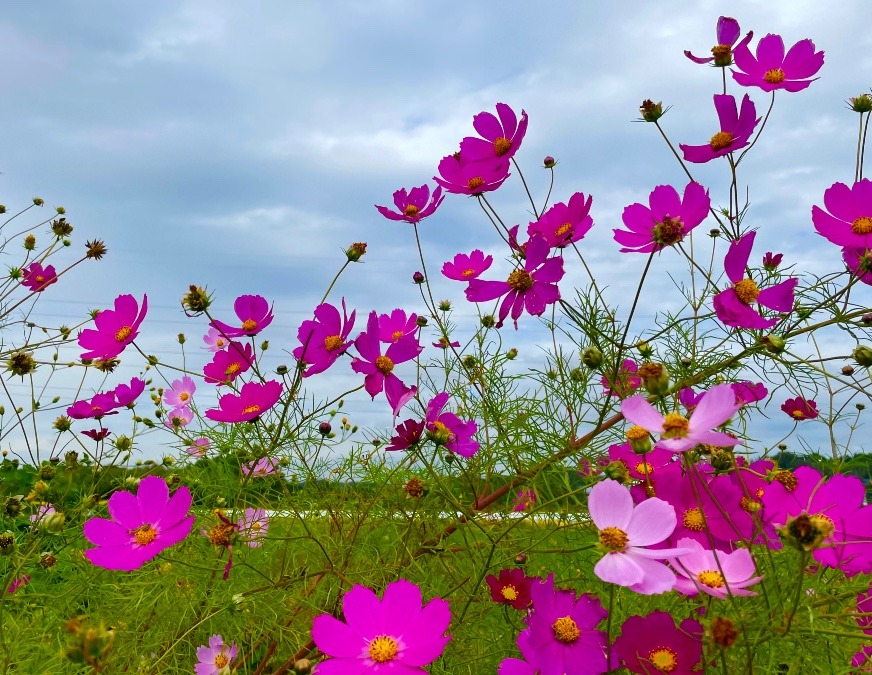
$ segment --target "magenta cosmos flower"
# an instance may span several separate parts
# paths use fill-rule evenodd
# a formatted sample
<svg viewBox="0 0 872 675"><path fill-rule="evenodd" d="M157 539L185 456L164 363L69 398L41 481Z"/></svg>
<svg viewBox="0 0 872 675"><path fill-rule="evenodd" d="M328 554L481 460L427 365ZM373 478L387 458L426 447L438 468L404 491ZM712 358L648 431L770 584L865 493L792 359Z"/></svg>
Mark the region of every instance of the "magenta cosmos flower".
<svg viewBox="0 0 872 675"><path fill-rule="evenodd" d="M406 312L402 309L393 309L392 314L382 314L378 316L379 338L381 342L390 344L398 341L406 336L414 335L418 331L417 318L417 314L411 313L407 316Z"/></svg>
<svg viewBox="0 0 872 675"><path fill-rule="evenodd" d="M234 423L254 420L275 405L281 396L283 388L282 382L274 381L268 381L262 384L257 382L249 382L243 385L238 395L230 393L223 395L219 400L219 408L207 410L205 414L207 418L217 422Z"/></svg>
<svg viewBox="0 0 872 675"><path fill-rule="evenodd" d="M423 349L414 335L407 335L388 346L384 354L382 354L377 312L372 311L369 316L366 331L361 333L354 342L359 356L352 359L351 368L356 372L365 375L364 386L373 399L379 392L384 391L388 402L395 414L412 398L417 390L414 386L408 387L392 372L396 364L414 359Z"/></svg>
<svg viewBox="0 0 872 675"><path fill-rule="evenodd" d="M489 161L471 162L461 157L461 153L445 156L439 163L438 168L441 178L434 176L434 180L448 192L456 194L476 195L495 190L509 177L509 164L507 160L503 159Z"/></svg>
<svg viewBox="0 0 872 675"><path fill-rule="evenodd" d="M844 262L851 272L857 277L859 281L868 285L872 285L872 249L861 247L844 247L842 252Z"/></svg>
<svg viewBox="0 0 872 675"><path fill-rule="evenodd" d="M56 282L58 278L54 266L48 265L44 267L38 262L33 262L30 266L22 270L21 284L34 292L40 292Z"/></svg>
<svg viewBox="0 0 872 675"><path fill-rule="evenodd" d="M542 214L538 221L530 223L527 230L529 237L538 234L545 237L550 247L557 247L561 248L581 239L593 227L593 219L589 214L593 198L580 192L574 194L566 205L559 201Z"/></svg>
<svg viewBox="0 0 872 675"><path fill-rule="evenodd" d="M297 333L301 346L294 349L293 356L299 361L307 365L302 377L307 377L324 371L332 365L352 344L348 337L355 323L356 311L347 314L344 297L342 303L342 315L340 316L338 309L328 303L321 304L314 311L314 320L307 320L302 323Z"/></svg>
<svg viewBox="0 0 872 675"><path fill-rule="evenodd" d="M468 458L474 455L479 450L479 443L473 439L478 427L475 421L462 422L453 412L442 412L449 399L449 393L443 392L433 397L427 407L424 420L420 422L410 419L396 427L397 434L392 439L386 450L405 450L417 444L426 432L428 439L452 452Z"/></svg>
<svg viewBox="0 0 872 675"><path fill-rule="evenodd" d="M407 193L406 188L398 189L393 195L397 211L392 211L386 207L377 205L376 209L385 217L391 220L415 223L433 214L444 199L441 186L437 186L431 197L429 188L427 184L413 188Z"/></svg>
<svg viewBox="0 0 872 675"><path fill-rule="evenodd" d="M819 234L838 246L860 248L872 248L872 181L865 178L849 187L845 183L836 182L824 192L825 211L816 205L812 207L812 216L814 226Z"/></svg>
<svg viewBox="0 0 872 675"><path fill-rule="evenodd" d="M819 414L816 402L812 400L799 397L786 400L780 409L796 421L800 421L817 418Z"/></svg>
<svg viewBox="0 0 872 675"><path fill-rule="evenodd" d="M655 611L643 617L638 615L629 617L622 625L621 634L616 640L614 646L621 664L631 672L646 675L657 675L662 672L672 675L694 675L704 670L701 663L703 626L693 619L686 619L676 628L673 616L663 611Z"/></svg>
<svg viewBox="0 0 872 675"><path fill-rule="evenodd" d="M518 512L522 512L532 510L537 502L536 492L532 489L518 491L513 506L513 511Z"/></svg>
<svg viewBox="0 0 872 675"><path fill-rule="evenodd" d="M8 594L14 594L18 590L29 583L31 580L31 575L23 575L22 577L16 578L11 581L7 591Z"/></svg>
<svg viewBox="0 0 872 675"><path fill-rule="evenodd" d="M147 296L143 296L141 311L133 296L124 294L117 297L114 302L114 310L101 310L94 319L96 329L84 329L78 337L78 344L86 351L81 354L82 359L108 360L118 356L138 335L138 330L147 312Z"/></svg>
<svg viewBox="0 0 872 675"><path fill-rule="evenodd" d="M129 384L118 384L113 391L116 401L117 407L127 407L132 408L134 403L144 391L145 387L145 383L142 379L134 377L130 380Z"/></svg>
<svg viewBox="0 0 872 675"><path fill-rule="evenodd" d="M460 253L455 256L453 261L445 262L442 267L442 274L449 279L461 281L469 281L478 277L492 265L494 258L490 255L485 256L481 250L476 249L469 254L464 254Z"/></svg>
<svg viewBox="0 0 872 675"><path fill-rule="evenodd" d="M526 576L523 570L519 568L502 569L497 575L488 575L485 580L490 589L492 600L497 603L507 605L519 610L528 609L532 603L531 589L536 579Z"/></svg>
<svg viewBox="0 0 872 675"><path fill-rule="evenodd" d="M677 522L675 509L668 503L656 498L650 498L634 506L630 492L617 481L606 479L594 486L590 492L588 502L590 517L598 530L599 542L606 552L596 565L593 572L603 581L627 587L635 592L646 595L663 593L672 589L676 580L674 573L660 560L684 553L686 548L669 548L651 549L647 547L663 542L672 534Z"/></svg>
<svg viewBox="0 0 872 675"><path fill-rule="evenodd" d="M315 617L312 628L312 637L319 650L331 658L318 664L314 671L319 675L424 675L423 667L438 659L451 637L444 635L451 618L449 603L436 597L424 606L419 586L401 579L387 585L382 600L370 589L357 584L343 596L344 622L326 613Z"/></svg>
<svg viewBox="0 0 872 675"><path fill-rule="evenodd" d="M170 388L164 391L163 400L164 404L168 407L174 408L189 405L196 390L196 386L192 378L188 376L183 376L182 378L172 381Z"/></svg>
<svg viewBox="0 0 872 675"><path fill-rule="evenodd" d="M798 278L791 278L762 290L757 285L755 281L745 275L756 233L750 232L737 240L732 242L724 260L724 266L728 278L733 286L715 295L713 301L714 309L719 319L727 326L750 329L767 329L779 322L778 318L766 319L751 306L754 302L772 310L783 313L792 311L794 299L794 291L798 283Z"/></svg>
<svg viewBox="0 0 872 675"><path fill-rule="evenodd" d="M684 51L685 56L697 64L713 63L716 67L725 67L731 65L733 49L741 33L739 23L732 17L721 16L718 20L716 34L717 44L711 49L712 57L696 57L689 50ZM753 32L749 31L738 46L746 45L753 38Z"/></svg>
<svg viewBox="0 0 872 675"><path fill-rule="evenodd" d="M613 229L615 241L623 246L620 252L632 252L647 253L657 251L680 242L689 232L703 221L709 213L710 199L706 190L699 183L692 182L687 185L681 198L674 187L666 185L657 186L649 195L649 208L637 202L624 208L622 219L628 230Z"/></svg>
<svg viewBox="0 0 872 675"><path fill-rule="evenodd" d="M669 561L679 575L674 589L685 595L695 595L702 592L720 599L725 599L729 596L753 596L755 592L747 590L747 587L755 584L762 580L762 576L754 576L756 569L752 555L747 548L739 548L729 553L718 550L708 550L696 540L689 538L683 538L677 543L681 547L688 548L692 550Z"/></svg>
<svg viewBox="0 0 872 675"><path fill-rule="evenodd" d="M713 387L704 394L688 419L677 413L660 414L642 395L634 396L624 400L621 407L622 413L627 420L649 432L660 434L662 438L657 442L657 446L676 452L684 452L699 444L713 445L719 447L730 447L740 444L739 440L725 433L712 430L728 421L741 406L736 401L735 393L729 384L721 384Z"/></svg>
<svg viewBox="0 0 872 675"><path fill-rule="evenodd" d="M713 135L708 144L698 146L679 144L686 161L697 163L704 163L733 152L747 146L751 135L761 119L756 117L756 107L747 94L742 99L741 112L738 111L735 98L730 95L718 94L713 97L715 106L719 118L720 130Z"/></svg>
<svg viewBox="0 0 872 675"><path fill-rule="evenodd" d="M498 118L491 113L484 111L474 116L472 125L482 138L466 137L460 143L460 152L464 161L475 162L496 159L503 159L507 160L513 156L519 148L526 132L528 124L527 114L522 110L520 123L511 107L504 103L497 103L496 107Z"/></svg>
<svg viewBox="0 0 872 675"><path fill-rule="evenodd" d="M250 369L254 362L253 346L249 343L242 343L231 340L226 349L214 353L212 361L203 368L206 383L219 385L229 385L238 377Z"/></svg>
<svg viewBox="0 0 872 675"><path fill-rule="evenodd" d="M146 476L140 481L136 496L126 491L116 491L109 497L107 508L112 519L92 518L84 524L84 537L99 548L87 549L83 554L91 563L107 569L129 571L137 569L166 549L184 540L192 529L195 517L187 515L191 507L192 497L188 487L180 487L171 497L165 479L155 476Z"/></svg>
<svg viewBox="0 0 872 675"><path fill-rule="evenodd" d="M743 86L756 86L767 92L782 89L789 92L796 92L807 88L813 80L811 78L822 68L824 61L824 51L815 52L815 44L809 39L798 41L785 55L785 46L781 36L769 33L758 42L755 59L745 41L734 49L734 61L737 69L732 71L734 81Z"/></svg>
<svg viewBox="0 0 872 675"><path fill-rule="evenodd" d="M273 320L272 308L264 297L258 295L242 295L237 298L234 304L234 310L241 323L239 328L214 319L209 325L215 328L227 338L233 338L245 336L254 336L267 327Z"/></svg>
<svg viewBox="0 0 872 675"><path fill-rule="evenodd" d="M635 375L638 369L636 362L631 359L625 359L618 369L613 381L611 372L601 377L601 382L604 392L608 396L614 396L623 398L632 394L641 385L641 378Z"/></svg>
<svg viewBox="0 0 872 675"><path fill-rule="evenodd" d="M198 663L194 665L196 675L230 675L232 662L237 656L238 648L235 642L229 646L225 645L222 636L217 634L210 637L207 645L200 646L197 650Z"/></svg>
<svg viewBox="0 0 872 675"><path fill-rule="evenodd" d="M504 321L510 314L517 330L517 320L525 309L530 314L536 316L543 314L547 306L556 302L561 298L557 284L564 276L563 261L561 257L548 257L550 248L544 237L535 234L525 245L526 257L522 267L518 267L511 273L506 281L488 281L480 279L471 280L465 292L468 300L472 302L482 302L506 296L499 307L497 327L501 327Z"/></svg>

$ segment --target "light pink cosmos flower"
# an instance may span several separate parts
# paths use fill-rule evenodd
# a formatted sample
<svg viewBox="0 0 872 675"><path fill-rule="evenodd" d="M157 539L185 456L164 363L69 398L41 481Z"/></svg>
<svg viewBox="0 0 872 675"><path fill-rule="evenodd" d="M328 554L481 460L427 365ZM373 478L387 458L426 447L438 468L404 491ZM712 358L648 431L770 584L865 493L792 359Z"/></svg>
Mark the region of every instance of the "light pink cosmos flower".
<svg viewBox="0 0 872 675"><path fill-rule="evenodd" d="M210 438L202 437L198 437L192 441L192 442L186 449L187 454L200 458L205 456L211 444Z"/></svg>
<svg viewBox="0 0 872 675"><path fill-rule="evenodd" d="M189 405L196 390L196 386L192 378L186 375L179 379L172 381L170 388L164 391L163 399L164 405L172 408Z"/></svg>
<svg viewBox="0 0 872 675"><path fill-rule="evenodd" d="M195 666L195 675L229 675L231 671L231 665L238 652L238 648L235 642L229 646L225 645L222 636L216 634L209 637L208 646L202 645L197 648L197 654L198 662Z"/></svg>
<svg viewBox="0 0 872 675"><path fill-rule="evenodd" d="M114 310L101 310L94 319L96 329L84 329L78 337L78 344L86 351L81 354L82 359L107 360L117 357L138 335L138 330L147 312L147 296L144 295L141 309L133 296L125 294L117 297L114 303Z"/></svg>
<svg viewBox="0 0 872 675"><path fill-rule="evenodd" d="M54 266L48 265L44 267L38 262L33 262L30 266L22 270L21 284L34 292L40 292L56 282L58 278Z"/></svg>
<svg viewBox="0 0 872 675"><path fill-rule="evenodd" d="M416 223L434 213L444 199L441 186L437 186L433 193L431 199L429 187L427 184L413 188L407 193L406 188L398 189L393 195L397 211L392 211L386 207L375 205L376 209L386 218L396 221L404 221L410 223Z"/></svg>
<svg viewBox="0 0 872 675"><path fill-rule="evenodd" d="M356 315L355 309L348 316L344 297L342 303L342 315L340 316L338 309L328 303L321 304L314 311L314 320L307 320L302 323L297 333L301 346L294 349L293 356L307 366L302 377L307 377L324 371L332 365L353 343L347 338L354 326Z"/></svg>
<svg viewBox="0 0 872 675"><path fill-rule="evenodd" d="M434 180L448 192L456 194L476 195L495 190L509 177L509 164L507 160L502 159L490 161L470 162L460 158L459 154L445 156L439 163L438 168L441 178L434 176Z"/></svg>
<svg viewBox="0 0 872 675"><path fill-rule="evenodd" d="M650 253L678 243L693 229L699 225L709 213L710 199L707 191L699 183L691 182L685 188L683 196L679 197L677 190L673 186L665 185L658 186L650 193L649 200L650 208L640 203L635 203L626 207L623 212L622 219L628 230L613 229L615 241L623 246L620 252Z"/></svg>
<svg viewBox="0 0 872 675"><path fill-rule="evenodd" d="M178 429L187 426L194 418L194 414L192 410L188 405L174 407L164 416L164 425L170 429Z"/></svg>
<svg viewBox="0 0 872 675"><path fill-rule="evenodd" d="M849 187L844 183L836 182L824 192L824 204L826 211L815 205L812 209L812 218L815 229L819 234L838 246L868 249L872 247L872 182L867 177Z"/></svg>
<svg viewBox="0 0 872 675"><path fill-rule="evenodd" d="M211 326L202 340L206 343L208 351L216 352L222 350L230 343L230 339L226 337L217 329Z"/></svg>
<svg viewBox="0 0 872 675"><path fill-rule="evenodd" d="M714 296L713 303L718 318L727 326L749 329L767 329L779 322L779 318L766 319L750 305L754 302L775 311L784 313L792 311L794 299L794 291L798 283L798 278L791 278L762 290L757 285L755 281L745 275L756 233L751 232L732 242L723 262L728 279L734 285Z"/></svg>
<svg viewBox="0 0 872 675"><path fill-rule="evenodd" d="M820 70L824 62L824 51L815 52L815 44L809 39L802 40L793 45L786 54L783 40L780 35L768 34L758 42L755 59L746 42L737 46L733 53L736 69L732 70L733 79L742 86L755 86L767 92L782 89L789 92L796 92L807 88L814 80L810 79Z"/></svg>
<svg viewBox="0 0 872 675"><path fill-rule="evenodd" d="M245 336L254 336L267 327L273 320L272 308L264 297L258 295L242 295L237 298L234 304L234 310L241 323L239 327L233 326L217 320L213 320L210 325L228 338L233 338Z"/></svg>
<svg viewBox="0 0 872 675"><path fill-rule="evenodd" d="M688 538L678 540L678 546L691 549L691 551L671 559L670 563L678 574L675 590L685 595L695 596L700 592L725 600L728 596L753 596L755 592L747 590L747 587L755 584L762 580L763 576L753 576L757 570L752 556L748 548L739 548L729 553L718 550L709 550L696 540Z"/></svg>
<svg viewBox="0 0 872 675"><path fill-rule="evenodd" d="M242 540L251 548L261 547L263 543L262 539L266 536L269 525L269 519L264 509L246 508L244 514L236 523L236 527Z"/></svg>
<svg viewBox="0 0 872 675"><path fill-rule="evenodd" d="M740 113L734 96L723 94L716 94L713 99L719 119L720 129L707 144L696 146L684 144L678 144L684 154L684 160L694 163L704 163L716 158L729 154L748 145L750 137L761 118L756 118L756 107L747 94L743 97Z"/></svg>
<svg viewBox="0 0 872 675"><path fill-rule="evenodd" d="M496 108L499 119L491 113L484 111L474 116L472 125L482 138L466 137L460 143L460 151L463 161L476 162L497 159L507 160L513 156L519 148L527 129L528 123L527 114L522 110L520 123L511 107L504 103L497 103Z"/></svg>
<svg viewBox="0 0 872 675"><path fill-rule="evenodd" d="M165 479L155 476L146 476L140 481L136 496L126 491L115 491L109 499L107 506L111 519L93 517L84 524L84 535L87 540L98 547L84 551L85 557L93 564L107 569L129 571L137 569L164 550L180 542L187 537L193 527L195 516L187 516L192 503L192 495L187 487L180 487L171 497Z"/></svg>
<svg viewBox="0 0 872 675"><path fill-rule="evenodd" d="M656 498L647 499L635 506L630 492L617 481L606 479L595 485L590 492L588 502L590 517L597 528L600 543L607 552L596 564L593 572L605 582L628 587L635 592L646 595L663 593L672 589L676 581L675 574L661 560L683 554L689 550L685 547L653 549L647 547L663 542L672 534L677 522L675 510L670 504Z"/></svg>
<svg viewBox="0 0 872 675"><path fill-rule="evenodd" d="M205 376L205 381L219 386L228 385L245 372L254 364L254 352L251 344L231 341L226 349L214 353L212 361L202 369Z"/></svg>
<svg viewBox="0 0 872 675"><path fill-rule="evenodd" d="M550 247L562 248L583 238L593 225L593 219L589 214L593 198L578 192L571 197L568 203L560 202L556 203L541 215L538 221L530 223L527 230L529 236L536 234L544 236Z"/></svg>
<svg viewBox="0 0 872 675"><path fill-rule="evenodd" d="M269 457L261 457L256 461L254 465L243 465L241 471L244 476L251 476L257 478L263 478L272 475L281 475L282 473L275 460Z"/></svg>
<svg viewBox="0 0 872 675"><path fill-rule="evenodd" d="M721 384L713 387L704 394L688 419L677 413L662 414L641 395L634 396L622 401L621 409L625 418L632 423L652 433L662 434L656 445L674 452L684 452L699 444L713 445L719 447L732 447L742 442L728 434L712 430L726 422L734 415L741 405L737 403L735 394L730 384Z"/></svg>
<svg viewBox="0 0 872 675"><path fill-rule="evenodd" d="M205 416L214 421L228 423L235 423L254 420L274 406L281 396L283 389L282 383L277 381L268 381L262 384L258 382L249 382L243 385L238 395L230 393L223 395L219 400L219 408L206 410Z"/></svg>
<svg viewBox="0 0 872 675"><path fill-rule="evenodd" d="M533 235L525 246L526 256L522 267L517 267L509 276L506 281L490 281L472 278L465 292L467 299L472 302L483 302L506 296L499 307L497 328L501 327L504 321L510 314L516 329L518 319L525 309L530 315L537 316L543 314L548 305L556 302L561 298L557 283L564 277L563 258L555 257L548 258L550 248L545 238L539 235Z"/></svg>
<svg viewBox="0 0 872 675"><path fill-rule="evenodd" d="M33 525L38 525L49 516L57 512L52 503L44 503L38 507L37 512L30 515L29 520Z"/></svg>
<svg viewBox="0 0 872 675"><path fill-rule="evenodd" d="M713 63L717 67L725 67L732 64L732 55L734 47L745 45L753 38L753 32L749 31L740 43L736 46L741 32L738 21L732 17L722 16L718 20L716 34L717 43L711 50L713 57L697 57L687 50L683 51L686 57L697 64Z"/></svg>
<svg viewBox="0 0 872 675"><path fill-rule="evenodd" d="M460 253L455 256L453 261L445 262L442 267L442 274L449 279L461 281L469 281L478 277L492 265L494 258L490 255L485 256L481 250L475 249L469 254L464 254Z"/></svg>

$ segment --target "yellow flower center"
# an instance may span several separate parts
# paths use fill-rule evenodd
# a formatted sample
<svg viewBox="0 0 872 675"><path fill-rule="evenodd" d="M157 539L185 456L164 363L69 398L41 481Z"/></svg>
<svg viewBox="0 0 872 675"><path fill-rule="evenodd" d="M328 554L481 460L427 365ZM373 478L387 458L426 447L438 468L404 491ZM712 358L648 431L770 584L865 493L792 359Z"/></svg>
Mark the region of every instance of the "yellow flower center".
<svg viewBox="0 0 872 675"><path fill-rule="evenodd" d="M254 404L245 408L241 412L246 415L252 413L260 412L261 408L258 404Z"/></svg>
<svg viewBox="0 0 872 675"><path fill-rule="evenodd" d="M626 547L629 541L628 536L624 531L616 527L607 527L599 531L599 539L601 544L607 549L612 552L616 552L623 551Z"/></svg>
<svg viewBox="0 0 872 675"><path fill-rule="evenodd" d="M810 519L824 538L826 538L832 535L835 529L835 525L833 520L824 514L820 513L810 517Z"/></svg>
<svg viewBox="0 0 872 675"><path fill-rule="evenodd" d="M403 212L405 216L412 218L416 217L419 212L419 208L414 205L410 204L405 207Z"/></svg>
<svg viewBox="0 0 872 675"><path fill-rule="evenodd" d="M562 239L571 237L574 228L572 224L568 222L565 222L557 229L555 233L558 238Z"/></svg>
<svg viewBox="0 0 872 675"><path fill-rule="evenodd" d="M324 342L324 346L327 351L334 351L342 346L342 338L338 335L332 335L325 338Z"/></svg>
<svg viewBox="0 0 872 675"><path fill-rule="evenodd" d="M721 573L715 570L705 570L697 574L697 580L702 584L710 588L721 588L725 586L725 581Z"/></svg>
<svg viewBox="0 0 872 675"><path fill-rule="evenodd" d="M157 536L157 532L152 525L146 523L130 532L133 536L137 545L144 546L153 542Z"/></svg>
<svg viewBox="0 0 872 675"><path fill-rule="evenodd" d="M798 480L795 476L792 471L787 470L783 470L775 473L775 480L779 482L788 492L793 492L798 486Z"/></svg>
<svg viewBox="0 0 872 675"><path fill-rule="evenodd" d="M243 330L247 332L257 329L258 325L256 321L250 318L244 321L242 325Z"/></svg>
<svg viewBox="0 0 872 675"><path fill-rule="evenodd" d="M648 658L651 665L658 671L665 673L671 673L678 667L678 659L676 653L667 647L661 647L650 652Z"/></svg>
<svg viewBox="0 0 872 675"><path fill-rule="evenodd" d="M215 345L220 348L224 346L225 344L225 339L220 337L216 338Z"/></svg>
<svg viewBox="0 0 872 675"><path fill-rule="evenodd" d="M132 332L132 328L126 325L121 328L116 332L114 337L117 342L122 342L128 339Z"/></svg>
<svg viewBox="0 0 872 675"><path fill-rule="evenodd" d="M635 465L634 469L639 475L647 476L654 472L653 467L644 460Z"/></svg>
<svg viewBox="0 0 872 675"><path fill-rule="evenodd" d="M653 231L653 236L655 243L666 246L675 244L682 240L684 236L684 224L680 218L674 218L667 215L662 222L655 223Z"/></svg>
<svg viewBox="0 0 872 675"><path fill-rule="evenodd" d="M393 342L397 342L404 335L404 331L399 330L392 332L392 340Z"/></svg>
<svg viewBox="0 0 872 675"><path fill-rule="evenodd" d="M179 395L179 400L183 402L187 401L190 397L190 394L187 392L181 392Z"/></svg>
<svg viewBox="0 0 872 675"><path fill-rule="evenodd" d="M493 144L496 155L500 157L506 154L511 148L512 144L510 140L504 137L500 137L493 141Z"/></svg>
<svg viewBox="0 0 872 675"><path fill-rule="evenodd" d="M703 531L705 524L701 509L695 507L685 510L683 517L683 525L688 529L694 531Z"/></svg>
<svg viewBox="0 0 872 675"><path fill-rule="evenodd" d="M734 139L733 135L728 132L721 131L712 136L710 142L710 146L713 151L718 151L727 147L732 143Z"/></svg>
<svg viewBox="0 0 872 675"><path fill-rule="evenodd" d="M254 531L260 531L262 528L262 524L258 521L254 521L256 522L252 523L250 529Z"/></svg>
<svg viewBox="0 0 872 675"><path fill-rule="evenodd" d="M214 662L214 666L219 669L224 668L229 662L229 657L222 652L215 657Z"/></svg>
<svg viewBox="0 0 872 675"><path fill-rule="evenodd" d="M515 600L519 597L516 588L512 585L507 585L502 588L501 593L505 599L510 600Z"/></svg>
<svg viewBox="0 0 872 675"><path fill-rule="evenodd" d="M469 268L463 271L461 276L466 277L473 276L471 275L475 274L475 270L471 268Z"/></svg>
<svg viewBox="0 0 872 675"><path fill-rule="evenodd" d="M474 191L483 185L484 181L482 177L473 177L468 180L467 186L470 191Z"/></svg>
<svg viewBox="0 0 872 675"><path fill-rule="evenodd" d="M443 445L447 443L451 440L452 434L446 425L439 421L433 422L428 430L428 436L432 441L438 445Z"/></svg>
<svg viewBox="0 0 872 675"><path fill-rule="evenodd" d="M237 362L232 362L225 370L225 375L229 377L235 374L240 371L241 365Z"/></svg>
<svg viewBox="0 0 872 675"><path fill-rule="evenodd" d="M771 69L767 71L764 75L764 79L767 83L772 84L777 84L783 82L785 78L785 74L783 70L779 68L780 69Z"/></svg>
<svg viewBox="0 0 872 675"><path fill-rule="evenodd" d="M398 652L398 644L394 638L387 636L379 636L371 640L368 651L370 659L377 663L385 663L394 659Z"/></svg>
<svg viewBox="0 0 872 675"><path fill-rule="evenodd" d="M523 292L531 288L534 282L532 277L526 270L520 269L515 269L509 276L506 283L515 291Z"/></svg>
<svg viewBox="0 0 872 675"><path fill-rule="evenodd" d="M795 418L799 420L802 420L806 419L806 415L804 411L800 409L796 409L791 412L791 415Z"/></svg>
<svg viewBox="0 0 872 675"><path fill-rule="evenodd" d="M734 288L738 299L743 303L747 305L757 299L760 294L760 290L752 279L743 279L735 284Z"/></svg>
<svg viewBox="0 0 872 675"><path fill-rule="evenodd" d="M214 545L227 547L232 544L235 532L234 526L221 521L210 529L207 536L210 542Z"/></svg>
<svg viewBox="0 0 872 675"><path fill-rule="evenodd" d="M663 424L664 431L662 435L665 438L682 438L688 435L689 421L684 417L677 413L670 413L665 416Z"/></svg>
<svg viewBox="0 0 872 675"><path fill-rule="evenodd" d="M555 638L559 641L566 644L574 643L580 636L580 630L576 622L570 616L565 616L557 619L552 625L552 631Z"/></svg>
<svg viewBox="0 0 872 675"><path fill-rule="evenodd" d="M867 217L859 217L852 222L851 229L854 234L860 235L872 233L872 217L865 216Z"/></svg>
<svg viewBox="0 0 872 675"><path fill-rule="evenodd" d="M387 375L391 373L394 367L393 361L387 356L382 355L376 358L375 365L378 371L384 375Z"/></svg>
<svg viewBox="0 0 872 675"><path fill-rule="evenodd" d="M732 49L730 45L724 44L718 44L711 49L714 59L714 64L717 66L722 67L730 65L732 61Z"/></svg>
<svg viewBox="0 0 872 675"><path fill-rule="evenodd" d="M36 275L35 280L38 283L42 283L45 279L46 278L42 275Z"/></svg>

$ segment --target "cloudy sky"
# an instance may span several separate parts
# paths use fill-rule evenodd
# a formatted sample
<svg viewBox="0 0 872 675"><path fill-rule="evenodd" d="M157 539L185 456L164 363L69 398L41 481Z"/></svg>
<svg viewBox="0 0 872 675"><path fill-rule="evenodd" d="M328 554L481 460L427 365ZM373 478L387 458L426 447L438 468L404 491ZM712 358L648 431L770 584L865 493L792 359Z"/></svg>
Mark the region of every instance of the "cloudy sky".
<svg viewBox="0 0 872 675"><path fill-rule="evenodd" d="M395 0L338 0L330 3L157 0L147 3L80 2L7 3L0 21L0 135L0 200L13 210L37 195L66 207L80 247L86 238L104 237L111 252L104 261L81 266L47 293L35 311L47 321L75 323L122 292L149 296L150 311L140 344L170 361L180 355L174 336L183 330L197 346L204 324L184 318L177 301L191 282L214 291L216 314L229 321L235 295L256 292L274 301L277 317L269 333L272 364L288 362L298 324L309 316L351 241L368 242L368 256L341 280L335 292L364 314L369 310L421 309L410 275L420 267L409 228L382 219L372 204L389 204L393 190L429 181L439 160L472 132L471 117L501 101L527 111L531 125L518 159L539 196L546 190L547 173L538 167L546 153L559 159L555 197L562 201L578 190L593 195L595 227L584 242L584 252L601 286L611 287L611 300L625 309L638 275L639 259L619 254L610 234L626 204L644 200L657 184L687 182L653 127L633 122L645 97L673 106L662 123L675 142L704 143L717 129L711 95L719 89L719 72L684 59L684 48L704 55L715 42L715 24L724 4L712 1L500 3L410 2ZM839 252L813 233L809 210L832 182L852 180L856 116L845 108L844 99L869 89L872 58L868 0L833 2L730 2L730 11L746 31L781 33L787 44L810 37L827 55L820 79L804 92L779 96L766 135L742 168L753 208L747 224L759 228L757 249L782 251L799 268L822 272L839 268ZM492 231L470 199L449 196L439 213L421 227L432 271L459 251L498 248ZM525 223L530 220L520 187L512 178L493 198L507 221ZM719 204L726 199L725 164L716 161L695 172ZM462 303L460 287L434 279L434 294ZM511 339L523 346L535 338L533 321ZM135 375L141 365L128 357L116 379ZM759 111L765 110L767 95L752 90ZM371 406L362 398L351 408L364 414ZM454 318L472 318L474 312L461 306ZM6 265L15 265L18 255L10 245Z"/></svg>

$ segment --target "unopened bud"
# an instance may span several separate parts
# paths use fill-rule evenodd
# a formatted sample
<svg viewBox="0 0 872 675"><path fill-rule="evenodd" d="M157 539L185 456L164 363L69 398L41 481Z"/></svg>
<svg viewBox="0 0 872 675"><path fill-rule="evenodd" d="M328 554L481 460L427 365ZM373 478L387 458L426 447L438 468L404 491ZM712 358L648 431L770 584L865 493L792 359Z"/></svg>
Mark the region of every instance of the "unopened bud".
<svg viewBox="0 0 872 675"><path fill-rule="evenodd" d="M363 242L355 242L345 251L347 259L351 262L357 262L366 254L367 244Z"/></svg>
<svg viewBox="0 0 872 675"><path fill-rule="evenodd" d="M627 431L625 437L631 448L636 454L643 455L650 452L653 447L650 434L647 430L639 426L631 426Z"/></svg>
<svg viewBox="0 0 872 675"><path fill-rule="evenodd" d="M651 99L645 99L640 106L639 110L643 121L648 122L655 122L661 118L665 114L661 102L654 103Z"/></svg>
<svg viewBox="0 0 872 675"><path fill-rule="evenodd" d="M598 368L602 365L603 359L603 355L601 351L595 347L590 347L585 349L581 358L582 363L589 368L594 369Z"/></svg>
<svg viewBox="0 0 872 675"><path fill-rule="evenodd" d="M543 164L545 168L552 168L556 165L556 161L551 155L547 156L543 159Z"/></svg>
<svg viewBox="0 0 872 675"><path fill-rule="evenodd" d="M603 468L603 473L606 477L617 481L621 483L626 483L629 479L629 470L624 462L616 461L610 463Z"/></svg>
<svg viewBox="0 0 872 675"><path fill-rule="evenodd" d="M768 335L761 338L760 342L764 345L766 350L774 354L778 354L784 351L786 344L785 340L779 336L775 335Z"/></svg>
<svg viewBox="0 0 872 675"><path fill-rule="evenodd" d="M872 366L872 348L865 346L859 346L853 351L852 355L858 364L864 367L868 367Z"/></svg>
<svg viewBox="0 0 872 675"><path fill-rule="evenodd" d="M516 565L521 566L525 565L528 559L527 553L521 552L515 556L514 561Z"/></svg>
<svg viewBox="0 0 872 675"><path fill-rule="evenodd" d="M709 628L713 643L722 649L726 649L732 646L738 640L739 632L731 620L725 617L715 617L712 621Z"/></svg>
<svg viewBox="0 0 872 675"><path fill-rule="evenodd" d="M638 368L637 374L646 390L653 395L663 395L668 391L670 383L669 375L665 368L662 364L649 362L642 365Z"/></svg>
<svg viewBox="0 0 872 675"><path fill-rule="evenodd" d="M34 197L33 200L33 204L37 206L42 206L44 205L44 201L42 198L38 197Z"/></svg>
<svg viewBox="0 0 872 675"><path fill-rule="evenodd" d="M425 279L424 275L419 271L413 272L412 279L413 283L419 285L424 283Z"/></svg>

